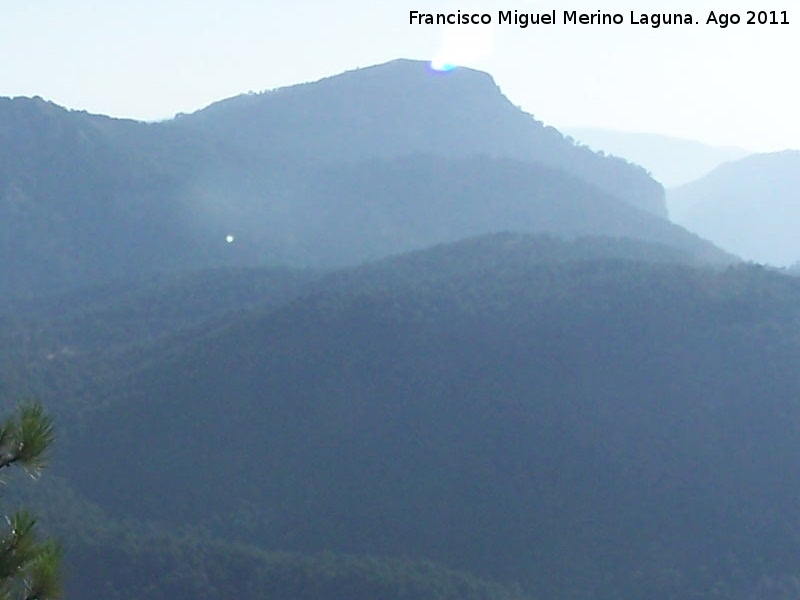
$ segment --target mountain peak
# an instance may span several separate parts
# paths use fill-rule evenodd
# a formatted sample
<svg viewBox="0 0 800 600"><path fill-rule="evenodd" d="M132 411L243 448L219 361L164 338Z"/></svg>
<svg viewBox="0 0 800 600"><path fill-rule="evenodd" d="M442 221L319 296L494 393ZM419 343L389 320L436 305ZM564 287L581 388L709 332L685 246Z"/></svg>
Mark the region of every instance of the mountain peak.
<svg viewBox="0 0 800 600"><path fill-rule="evenodd" d="M450 86L470 86L477 90L483 87L491 91L497 91L498 87L490 73L465 67L455 67L445 70L434 69L429 61L402 58L379 64L347 71L343 73L322 79L316 83L333 80L344 81L351 79L361 82L380 83L387 84L391 86L404 85L415 85L446 84Z"/></svg>
<svg viewBox="0 0 800 600"><path fill-rule="evenodd" d="M220 101L190 115L181 115L180 119L206 123L214 119L225 119L225 115L247 112L254 118L267 117L266 112L272 111L276 103L289 102L298 103L295 112L309 110L308 119L321 108L318 104L321 100L330 106L325 116L334 117L332 108L348 109L339 118L357 120L359 111L370 110L374 104L383 104L382 117L389 117L391 108L398 119L417 113L420 117L434 110L443 110L449 107L455 108L482 100L484 109L496 108L498 103L507 109L514 108L503 95L490 74L461 66L443 72L432 68L430 62L410 59L396 59L385 63L354 69L313 81L255 93L244 94Z"/></svg>
<svg viewBox="0 0 800 600"><path fill-rule="evenodd" d="M663 188L642 169L623 160L603 156L576 145L552 127L548 127L507 100L490 74L467 68L437 71L424 61L401 59L336 75L321 80L262 93L237 96L178 119L178 123L230 141L244 156L255 157L263 165L293 156L307 162L337 164L422 154L447 158L491 157L512 159L561 169L636 207L666 218Z"/></svg>

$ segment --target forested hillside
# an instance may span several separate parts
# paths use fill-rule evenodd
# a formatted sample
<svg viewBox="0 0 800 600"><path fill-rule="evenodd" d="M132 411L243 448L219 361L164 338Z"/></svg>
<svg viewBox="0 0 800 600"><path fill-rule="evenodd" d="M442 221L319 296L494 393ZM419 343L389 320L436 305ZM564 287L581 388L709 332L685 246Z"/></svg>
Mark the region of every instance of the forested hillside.
<svg viewBox="0 0 800 600"><path fill-rule="evenodd" d="M796 487L788 477L800 439L797 380L799 281L762 268L742 266L716 270L691 265L668 248L600 238L567 244L554 239L500 235L440 247L322 276L279 303L225 315L153 345L148 353L130 351L124 378L106 377L84 399L86 416L75 424L64 414L63 456L54 468L80 496L98 505L112 519L179 531L197 529L226 542L304 554L325 552L424 560L522 589L535 597L584 598L643 597L748 598L765 586L786 584L798 571L794 532Z"/></svg>
<svg viewBox="0 0 800 600"><path fill-rule="evenodd" d="M647 169L653 177L668 189L689 183L704 176L723 163L740 159L753 153L741 148L712 146L695 141L657 134L638 133L589 128L567 128L562 131L594 150L624 158Z"/></svg>
<svg viewBox="0 0 800 600"><path fill-rule="evenodd" d="M666 220L663 188L639 167L580 147L510 104L487 74L469 70L443 74L415 61L397 61L303 85L230 99L190 115L158 123L144 123L67 110L38 98L0 99L0 247L0 283L10 296L38 295L112 280L218 267L339 267L467 237L509 230L532 233L623 236L670 245L712 262L731 262L734 258Z"/></svg>
<svg viewBox="0 0 800 600"><path fill-rule="evenodd" d="M387 159L416 154L450 158L482 156L511 159L556 168L640 209L662 217L666 216L663 189L641 168L619 158L606 157L568 141L561 133L520 110L505 98L489 74L465 68L444 72L432 71L427 61L396 60L388 63L348 72L316 82L255 94L241 95L212 105L205 109L178 119L176 125L209 133L232 148L269 161L288 155L331 164L352 163L374 158Z"/></svg>

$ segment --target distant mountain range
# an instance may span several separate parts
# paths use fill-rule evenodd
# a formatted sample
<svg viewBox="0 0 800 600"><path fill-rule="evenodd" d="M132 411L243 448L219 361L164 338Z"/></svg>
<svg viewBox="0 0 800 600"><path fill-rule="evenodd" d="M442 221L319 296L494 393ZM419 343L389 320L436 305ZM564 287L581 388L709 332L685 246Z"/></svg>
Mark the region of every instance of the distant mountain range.
<svg viewBox="0 0 800 600"><path fill-rule="evenodd" d="M706 237L722 247L746 259L778 266L787 266L800 260L800 237L797 232L800 225L800 150L754 155L722 165L702 179L669 191L670 212L674 221Z"/></svg>
<svg viewBox="0 0 800 600"><path fill-rule="evenodd" d="M581 148L510 104L487 74L464 69L438 74L419 61L396 61L311 83L260 94L242 95L163 123L149 124L68 111L41 99L0 99L0 251L6 259L0 265L0 285L16 292L34 292L118 277L179 269L254 265L340 266L433 244L500 230L581 235L619 235L668 244L713 261L729 261L733 258L667 221L663 188L640 167Z"/></svg>
<svg viewBox="0 0 800 600"><path fill-rule="evenodd" d="M688 183L705 175L722 163L742 158L752 153L740 148L711 146L699 142L656 134L627 132L590 128L564 128L563 132L596 151L602 151L608 154L624 158L647 169L655 179L668 188Z"/></svg>

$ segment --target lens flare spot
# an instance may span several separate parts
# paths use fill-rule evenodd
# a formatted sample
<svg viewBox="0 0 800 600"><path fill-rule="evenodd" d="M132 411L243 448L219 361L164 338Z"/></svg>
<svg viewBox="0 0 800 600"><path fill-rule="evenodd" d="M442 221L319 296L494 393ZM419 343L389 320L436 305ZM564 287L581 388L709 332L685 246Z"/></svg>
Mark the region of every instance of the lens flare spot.
<svg viewBox="0 0 800 600"><path fill-rule="evenodd" d="M436 71L445 72L450 71L456 68L456 65L442 59L434 58L430 64L431 69Z"/></svg>

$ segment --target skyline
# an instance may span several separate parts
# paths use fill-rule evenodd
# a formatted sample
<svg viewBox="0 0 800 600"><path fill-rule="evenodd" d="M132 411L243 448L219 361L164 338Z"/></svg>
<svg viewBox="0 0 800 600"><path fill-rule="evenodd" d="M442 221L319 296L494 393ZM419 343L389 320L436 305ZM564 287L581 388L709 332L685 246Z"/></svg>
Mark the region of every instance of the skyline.
<svg viewBox="0 0 800 600"><path fill-rule="evenodd" d="M315 0L299 0L290 6L244 0L233 0L223 7L207 1L170 0L162 3L148 0L132 5L109 5L96 1L43 0L35 3L0 1L0 96L39 96L71 109L149 121L171 118L177 113L192 112L227 97L303 83L400 58L443 60L490 73L508 99L541 121L559 128L589 127L667 135L720 146L739 146L756 152L800 148L800 121L795 114L800 98L790 77L791 58L800 54L800 38L796 34L800 17L789 12L790 25L760 26L666 25L656 29L645 25L593 26L562 25L518 27L513 25L447 26L409 25L409 11L494 13L500 10L528 13L570 10L593 12L645 13L663 10L663 2L622 0L553 2L435 1L421 7L405 1L385 8L359 0L347 0L334 6ZM672 1L668 10L701 17L715 6L711 0ZM727 0L726 12L749 10L744 0Z"/></svg>

